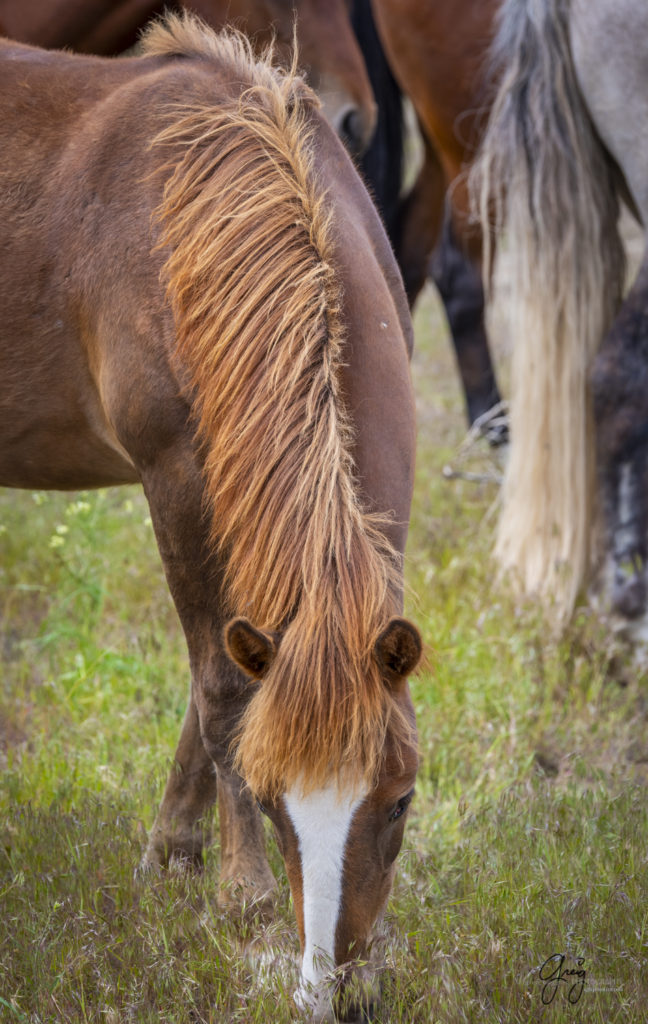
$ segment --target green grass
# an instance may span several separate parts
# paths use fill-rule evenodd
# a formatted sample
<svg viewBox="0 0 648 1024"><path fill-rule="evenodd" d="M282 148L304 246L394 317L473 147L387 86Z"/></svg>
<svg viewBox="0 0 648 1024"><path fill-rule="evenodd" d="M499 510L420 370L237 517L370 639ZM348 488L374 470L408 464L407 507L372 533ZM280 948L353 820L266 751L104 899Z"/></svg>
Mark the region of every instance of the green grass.
<svg viewBox="0 0 648 1024"><path fill-rule="evenodd" d="M580 610L564 638L556 641L533 605L519 605L495 583L489 557L496 486L444 480L441 473L464 434L463 411L443 325L431 295L419 307L414 371L419 409L418 472L408 559L408 612L422 628L428 646L427 667L413 682L423 761L387 921L382 1022L578 1022L584 1024L645 1021L648 1015L648 840L646 683L617 641L586 607ZM158 560L145 502L137 487L82 495L0 492L0 1021L15 1022L281 1022L299 1019L290 997L295 981L296 931L280 857L271 844L272 865L281 882L276 919L270 926L228 918L217 909L218 845L210 849L203 877L174 875L143 881L133 877L178 737L188 686L187 654ZM563 981L550 1005L543 1005L539 966L554 953L566 954L565 968L584 958L585 989L575 1006Z"/></svg>

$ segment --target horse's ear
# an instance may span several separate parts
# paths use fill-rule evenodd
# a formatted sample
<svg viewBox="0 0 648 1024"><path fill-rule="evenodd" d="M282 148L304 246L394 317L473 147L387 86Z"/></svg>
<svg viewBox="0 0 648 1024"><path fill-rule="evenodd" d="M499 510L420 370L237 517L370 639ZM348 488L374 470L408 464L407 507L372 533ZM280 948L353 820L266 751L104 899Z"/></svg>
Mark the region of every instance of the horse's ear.
<svg viewBox="0 0 648 1024"><path fill-rule="evenodd" d="M248 675L256 679L261 679L268 671L277 653L277 644L273 637L253 627L247 619L241 617L231 620L225 628L225 640L227 652L232 660Z"/></svg>
<svg viewBox="0 0 648 1024"><path fill-rule="evenodd" d="M422 653L422 641L418 629L410 622L403 618L392 618L382 633L378 636L374 648L374 652L379 665L389 676L403 678L409 675L419 663Z"/></svg>

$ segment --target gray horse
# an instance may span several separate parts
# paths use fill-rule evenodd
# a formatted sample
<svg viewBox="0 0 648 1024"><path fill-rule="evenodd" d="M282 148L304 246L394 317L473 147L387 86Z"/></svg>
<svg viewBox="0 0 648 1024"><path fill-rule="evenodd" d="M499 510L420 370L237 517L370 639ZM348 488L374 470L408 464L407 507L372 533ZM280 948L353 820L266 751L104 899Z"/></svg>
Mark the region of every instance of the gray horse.
<svg viewBox="0 0 648 1024"><path fill-rule="evenodd" d="M595 490L598 483L612 568L614 609L629 619L645 612L648 506L648 257L644 255L636 280L624 301L625 260L617 223L621 198L645 227L648 223L648 3L641 0L503 0L492 58L500 84L480 157L472 173L483 225L506 233L506 243L514 255L511 304L514 337L521 338L513 357L511 427L513 443L504 489L496 552L503 566L514 570L523 589L548 598L559 621L567 618L594 561Z"/></svg>

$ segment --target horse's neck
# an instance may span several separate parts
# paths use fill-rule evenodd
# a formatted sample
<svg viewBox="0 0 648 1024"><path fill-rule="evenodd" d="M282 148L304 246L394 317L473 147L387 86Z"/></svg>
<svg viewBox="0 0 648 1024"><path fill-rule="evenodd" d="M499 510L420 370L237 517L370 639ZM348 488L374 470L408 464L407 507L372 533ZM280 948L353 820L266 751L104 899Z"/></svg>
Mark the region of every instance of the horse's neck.
<svg viewBox="0 0 648 1024"><path fill-rule="evenodd" d="M413 477L414 420L409 361L412 328L403 287L386 236L373 206L337 140L326 130L318 139L318 164L335 184L336 210L334 225L337 265L344 297L343 318L346 328L346 343L342 371L342 393L347 404L354 435L354 463L362 501L369 511L390 515L395 522L389 538L397 550L402 551L405 542Z"/></svg>

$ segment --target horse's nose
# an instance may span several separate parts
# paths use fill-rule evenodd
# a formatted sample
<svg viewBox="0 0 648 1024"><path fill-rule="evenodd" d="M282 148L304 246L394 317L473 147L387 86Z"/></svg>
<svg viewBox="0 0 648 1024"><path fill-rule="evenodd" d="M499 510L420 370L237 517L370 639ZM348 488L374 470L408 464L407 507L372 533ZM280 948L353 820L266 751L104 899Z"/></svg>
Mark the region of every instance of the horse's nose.
<svg viewBox="0 0 648 1024"><path fill-rule="evenodd" d="M294 999L298 1009L307 1015L309 1020L316 1024L367 1024L376 1020L381 1006L381 986L374 976L362 980L356 976L355 981L338 981L337 986L333 977L329 975L327 980L317 986L301 984L294 994Z"/></svg>
<svg viewBox="0 0 648 1024"><path fill-rule="evenodd" d="M367 1003L355 1003L345 1006L344 1009L337 1011L335 1020L343 1024L370 1024L375 1020L380 1006L379 1002L373 1000Z"/></svg>
<svg viewBox="0 0 648 1024"><path fill-rule="evenodd" d="M374 119L369 117L361 108L354 106L348 106L341 111L338 118L337 129L339 135L348 151L355 157L362 156L370 142L374 128Z"/></svg>
<svg viewBox="0 0 648 1024"><path fill-rule="evenodd" d="M376 1019L381 1006L381 987L380 982L374 974L366 975L361 967L359 974L350 983L344 982L340 985L333 1001L335 1020L343 1024L368 1024Z"/></svg>

